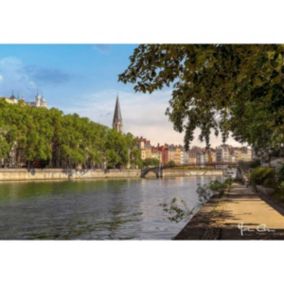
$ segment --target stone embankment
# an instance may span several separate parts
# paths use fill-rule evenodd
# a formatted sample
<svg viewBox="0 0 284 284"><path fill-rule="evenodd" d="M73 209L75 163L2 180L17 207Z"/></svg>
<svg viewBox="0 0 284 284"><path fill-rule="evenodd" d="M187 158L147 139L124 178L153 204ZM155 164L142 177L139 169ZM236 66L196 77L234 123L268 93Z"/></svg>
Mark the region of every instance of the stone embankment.
<svg viewBox="0 0 284 284"><path fill-rule="evenodd" d="M24 169L0 169L0 181L23 181L46 180L73 180L94 179L117 178L140 178L141 173L141 169L110 170L106 171L102 170L76 170L54 169L34 169L30 170ZM191 176L218 176L223 175L223 170L182 170L166 169L163 173L163 177L175 177L182 176L180 177ZM152 177L150 173L147 177Z"/></svg>
<svg viewBox="0 0 284 284"><path fill-rule="evenodd" d="M110 170L106 171L100 170L75 170L53 169L36 169L32 170L22 169L0 169L0 181L23 181L46 180L67 180L90 179L115 178L140 178L140 170Z"/></svg>
<svg viewBox="0 0 284 284"><path fill-rule="evenodd" d="M221 198L213 198L200 209L200 210L174 239L181 240L214 240L221 239L225 240L270 239L284 239L284 218L283 213L270 203L269 204L251 188L247 188L239 184L234 184L231 190Z"/></svg>
<svg viewBox="0 0 284 284"><path fill-rule="evenodd" d="M185 176L183 177L190 176L223 176L223 170L209 169L203 169L205 170L199 169L197 170L193 169L187 170L189 169L164 169L163 172L163 177L172 177Z"/></svg>

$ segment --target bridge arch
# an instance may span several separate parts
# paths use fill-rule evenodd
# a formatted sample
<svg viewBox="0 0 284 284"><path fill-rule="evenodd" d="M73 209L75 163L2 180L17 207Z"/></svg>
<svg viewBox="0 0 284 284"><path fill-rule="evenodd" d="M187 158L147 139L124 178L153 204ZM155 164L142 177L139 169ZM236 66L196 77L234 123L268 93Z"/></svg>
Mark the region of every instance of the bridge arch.
<svg viewBox="0 0 284 284"><path fill-rule="evenodd" d="M152 172L153 173L156 175L156 178L161 178L163 175L163 168L161 167L152 167L150 168L145 168L141 170L141 178L145 178L147 175L148 174Z"/></svg>

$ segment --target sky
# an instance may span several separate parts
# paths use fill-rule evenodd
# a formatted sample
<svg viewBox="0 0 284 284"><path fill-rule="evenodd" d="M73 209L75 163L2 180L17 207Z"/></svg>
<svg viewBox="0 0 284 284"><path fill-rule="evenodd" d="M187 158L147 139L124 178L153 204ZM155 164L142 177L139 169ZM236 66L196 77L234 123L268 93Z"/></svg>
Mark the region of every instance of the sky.
<svg viewBox="0 0 284 284"><path fill-rule="evenodd" d="M118 75L126 69L129 63L129 57L136 46L127 44L108 45L104 44L84 45L57 45L0 45L0 96L10 96L12 93L29 101L33 100L37 92L41 93L48 102L49 107L56 107L66 113L77 113L82 116L88 117L94 121L111 127L116 96L119 96L122 115L124 132L130 132L136 136L142 136L148 139L154 144L160 143L177 144L183 144L183 134L176 132L165 114L171 95L170 90L161 90L150 95L135 93L132 85L126 85L118 81ZM221 145L221 139L211 135L211 146ZM198 139L198 129L192 145L205 146ZM234 145L240 145L230 137L228 143Z"/></svg>

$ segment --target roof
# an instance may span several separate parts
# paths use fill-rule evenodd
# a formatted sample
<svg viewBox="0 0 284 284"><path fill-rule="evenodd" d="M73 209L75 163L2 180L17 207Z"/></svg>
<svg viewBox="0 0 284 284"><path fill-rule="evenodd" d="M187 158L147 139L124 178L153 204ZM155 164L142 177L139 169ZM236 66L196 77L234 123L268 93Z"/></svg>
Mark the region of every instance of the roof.
<svg viewBox="0 0 284 284"><path fill-rule="evenodd" d="M120 122L122 122L122 117L120 107L119 101L119 97L117 96L115 107L115 109L113 119L113 123Z"/></svg>

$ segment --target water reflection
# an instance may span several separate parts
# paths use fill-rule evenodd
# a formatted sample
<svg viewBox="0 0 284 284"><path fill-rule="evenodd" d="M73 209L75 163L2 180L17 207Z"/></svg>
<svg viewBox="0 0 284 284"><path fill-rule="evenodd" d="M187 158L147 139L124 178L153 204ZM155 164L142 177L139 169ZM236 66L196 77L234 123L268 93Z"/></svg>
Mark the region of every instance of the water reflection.
<svg viewBox="0 0 284 284"><path fill-rule="evenodd" d="M203 184L208 182L210 178L206 177L184 177L180 178L129 180L112 180L68 182L0 183L0 239L171 239L179 232L188 220L176 224L169 221L165 213L159 204L168 203L175 197L185 201L188 208L193 209L198 203L197 184Z"/></svg>

